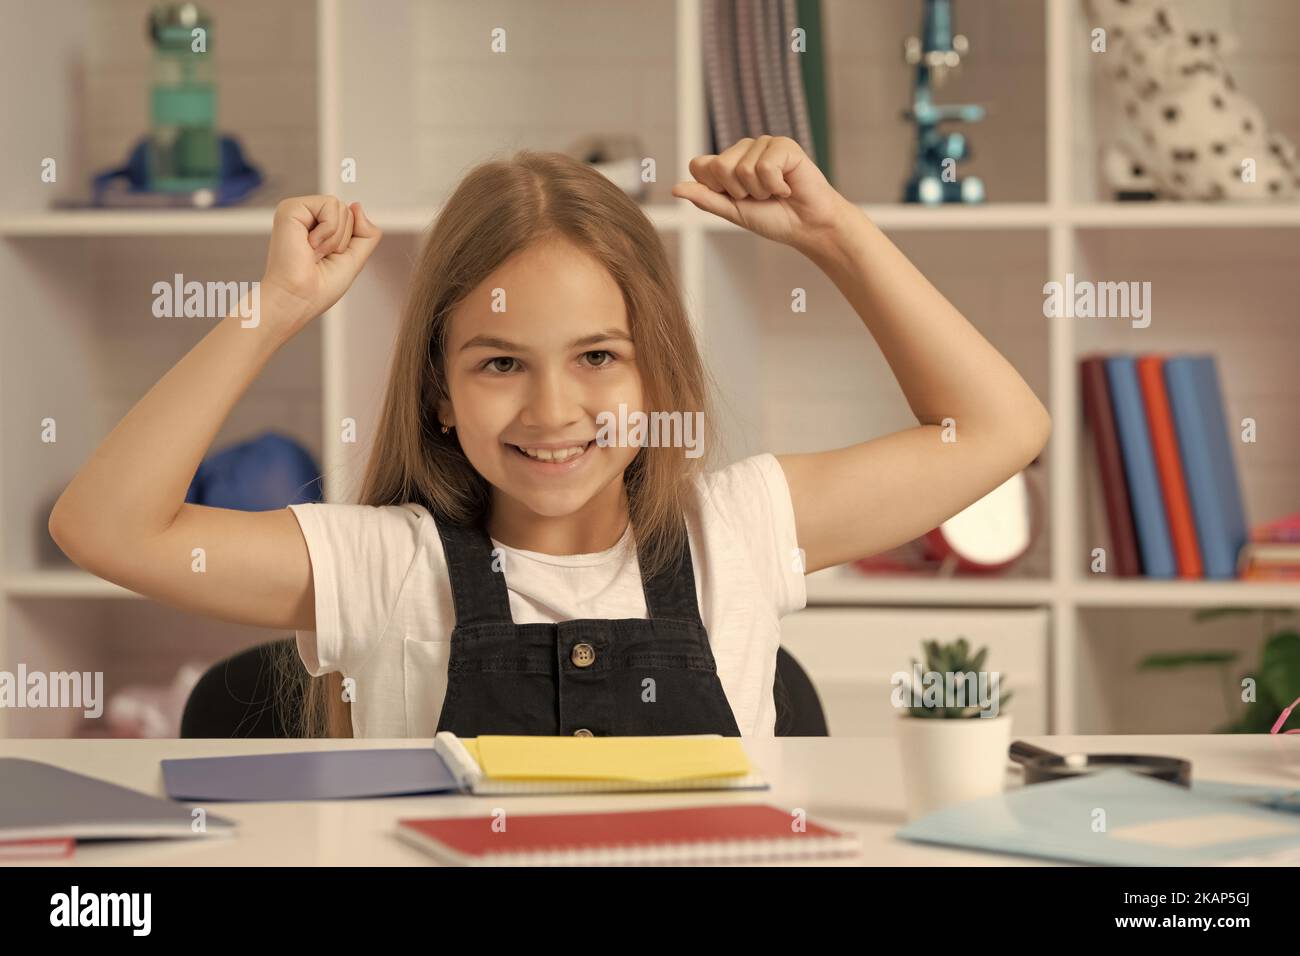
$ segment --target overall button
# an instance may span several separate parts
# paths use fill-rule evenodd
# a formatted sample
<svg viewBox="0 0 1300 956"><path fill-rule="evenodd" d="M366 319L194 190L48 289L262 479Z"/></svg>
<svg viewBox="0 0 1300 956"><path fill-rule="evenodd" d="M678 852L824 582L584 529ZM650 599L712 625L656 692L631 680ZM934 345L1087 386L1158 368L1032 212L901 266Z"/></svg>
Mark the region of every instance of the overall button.
<svg viewBox="0 0 1300 956"><path fill-rule="evenodd" d="M588 643L578 643L571 649L571 662L576 666L580 668L585 668L591 665L596 660L596 653L594 648Z"/></svg>
<svg viewBox="0 0 1300 956"><path fill-rule="evenodd" d="M575 731L574 734L575 737L594 737L593 733L588 729L582 728Z"/></svg>

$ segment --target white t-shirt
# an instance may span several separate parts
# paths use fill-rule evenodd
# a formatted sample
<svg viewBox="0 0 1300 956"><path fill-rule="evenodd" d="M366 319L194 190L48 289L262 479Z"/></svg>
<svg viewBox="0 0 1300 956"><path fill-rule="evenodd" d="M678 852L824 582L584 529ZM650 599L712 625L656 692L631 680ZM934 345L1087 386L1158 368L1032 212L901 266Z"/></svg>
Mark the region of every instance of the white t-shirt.
<svg viewBox="0 0 1300 956"><path fill-rule="evenodd" d="M433 737L445 696L454 607L441 537L428 510L417 504L385 506L309 503L290 506L305 536L314 574L316 632L296 631L299 654L313 677L335 670L355 679L351 712L355 737ZM721 683L742 735L773 736L776 718L773 689L781 617L806 606L806 589L797 550L793 509L785 474L773 454L760 454L699 477L685 517L701 617L708 633ZM492 544L504 550L503 567L513 623L552 623L579 618L646 618L647 612L631 526L616 546L598 553L556 556Z"/></svg>

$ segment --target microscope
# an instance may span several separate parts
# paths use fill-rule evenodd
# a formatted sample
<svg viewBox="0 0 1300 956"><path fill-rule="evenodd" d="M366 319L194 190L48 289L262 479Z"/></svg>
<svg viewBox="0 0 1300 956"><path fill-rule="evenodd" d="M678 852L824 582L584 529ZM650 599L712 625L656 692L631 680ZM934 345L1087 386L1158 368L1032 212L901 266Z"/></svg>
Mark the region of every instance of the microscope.
<svg viewBox="0 0 1300 956"><path fill-rule="evenodd" d="M968 48L967 37L953 32L952 0L926 0L921 37L909 37L904 44L904 58L907 64L915 67L913 106L902 115L915 123L916 131L915 154L912 173L905 186L903 202L931 205L947 203L979 203L985 200L983 181L977 177L959 178L956 165L970 156L969 142L961 132L939 130L940 124L951 121L974 122L984 118L985 108L974 105L935 105L932 92L942 85L949 71L957 69Z"/></svg>

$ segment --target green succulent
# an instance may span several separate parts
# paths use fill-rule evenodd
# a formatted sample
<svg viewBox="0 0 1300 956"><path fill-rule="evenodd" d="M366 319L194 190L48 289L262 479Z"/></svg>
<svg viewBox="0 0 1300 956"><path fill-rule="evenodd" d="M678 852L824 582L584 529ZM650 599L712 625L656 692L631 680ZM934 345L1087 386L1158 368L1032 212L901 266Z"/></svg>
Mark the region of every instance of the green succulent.
<svg viewBox="0 0 1300 956"><path fill-rule="evenodd" d="M1282 710L1300 695L1300 633L1294 628L1281 627L1275 618L1293 615L1292 609L1280 608L1251 609L1227 607L1201 610L1193 618L1202 621L1234 616L1259 616L1264 640L1259 665L1253 672L1241 673L1234 677L1229 670L1239 662L1239 652L1232 650L1151 654L1139 662L1139 670L1171 670L1192 666L1212 666L1219 669L1228 721L1218 729L1218 733L1268 733ZM1243 704L1239 697L1241 680L1247 677L1255 679L1257 696L1253 703ZM1291 727L1300 726L1300 712L1296 712L1288 722Z"/></svg>
<svg viewBox="0 0 1300 956"><path fill-rule="evenodd" d="M921 673L960 674L971 672L979 673L983 670L989 649L985 646L972 655L970 643L964 637L943 645L936 640L925 641L922 645L925 655L925 666L920 669ZM977 703L963 707L956 707L916 705L907 707L911 716L925 718L966 718L979 717L982 708ZM998 692L998 706L1000 711L1013 696L999 681ZM918 668L918 662L912 658L913 674ZM915 692L909 687L909 698Z"/></svg>

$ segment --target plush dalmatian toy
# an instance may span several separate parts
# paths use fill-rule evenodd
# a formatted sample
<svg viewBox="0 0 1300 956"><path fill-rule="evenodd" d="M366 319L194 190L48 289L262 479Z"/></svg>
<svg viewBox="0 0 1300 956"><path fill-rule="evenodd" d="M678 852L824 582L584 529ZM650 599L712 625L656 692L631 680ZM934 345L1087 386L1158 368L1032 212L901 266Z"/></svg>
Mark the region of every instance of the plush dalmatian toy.
<svg viewBox="0 0 1300 956"><path fill-rule="evenodd" d="M1239 91L1223 60L1236 42L1213 31L1184 28L1169 6L1156 0L1088 0L1092 29L1104 29L1106 47L1101 59L1126 124L1103 154L1102 169L1106 182L1124 199L1138 196L1204 200L1294 199L1300 195L1300 167L1294 145L1284 136L1270 129L1255 103Z"/></svg>

